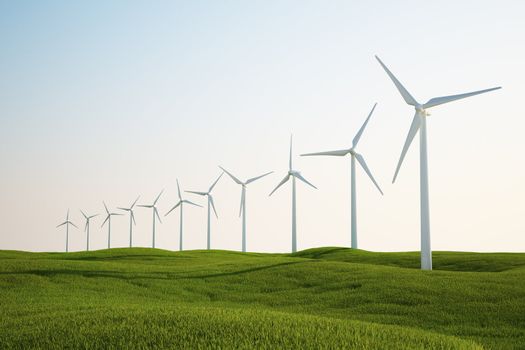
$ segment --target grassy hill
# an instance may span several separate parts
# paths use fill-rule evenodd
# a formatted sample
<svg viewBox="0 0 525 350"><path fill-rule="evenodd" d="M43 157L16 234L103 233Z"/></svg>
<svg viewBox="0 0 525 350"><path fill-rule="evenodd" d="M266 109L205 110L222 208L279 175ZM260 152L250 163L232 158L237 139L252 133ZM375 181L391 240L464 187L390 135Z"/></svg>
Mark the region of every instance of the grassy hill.
<svg viewBox="0 0 525 350"><path fill-rule="evenodd" d="M454 349L525 349L525 254L495 254L435 252L433 272L419 271L419 253L378 253L342 248L316 248L292 254L246 254L224 251L196 251L176 252L141 248L72 253L36 253L0 251L0 349L53 348L260 348Z"/></svg>

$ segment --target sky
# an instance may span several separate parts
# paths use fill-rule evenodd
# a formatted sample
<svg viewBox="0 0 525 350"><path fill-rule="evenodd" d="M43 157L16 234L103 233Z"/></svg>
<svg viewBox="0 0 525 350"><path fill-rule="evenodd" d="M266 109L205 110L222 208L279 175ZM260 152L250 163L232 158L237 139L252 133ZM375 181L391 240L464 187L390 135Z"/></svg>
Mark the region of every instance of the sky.
<svg viewBox="0 0 525 350"><path fill-rule="evenodd" d="M519 1L250 1L0 1L0 249L38 251L64 251L65 229L55 227L64 220L69 207L72 221L80 228L70 230L70 251L84 250L87 242L80 208L90 214L101 214L91 222L91 249L106 248L107 228L101 228L104 200L112 210L129 205L140 195L139 204L150 204L162 189L166 189L158 203L163 222L157 226L157 248L178 250L179 213L163 216L177 201L176 178L184 190L205 191L220 173L219 164L243 180L270 171L275 173L247 186L247 247L250 252L289 252L291 248L291 183L268 195L287 172L289 139L294 134L294 165L318 190L297 182L298 249L325 246L350 246L350 158L298 156L303 153L347 148L375 102L379 103L357 147L385 193L382 197L361 168L357 168L357 204L359 248L376 251L419 251L419 170L418 139L414 141L395 184L390 183L414 112L403 100L374 57L376 53L418 101L498 86L503 89L433 108L427 122L428 132L431 236L433 250L464 251L525 251L525 191L523 85L525 80L524 3ZM212 249L241 250L240 187L224 175L213 191L219 218L212 218ZM206 248L206 208L186 207L184 211L184 245L187 250ZM135 245L151 247L152 221L150 209L136 208ZM112 219L112 247L124 247L129 243L127 216ZM184 197L205 206L205 199L186 193Z"/></svg>

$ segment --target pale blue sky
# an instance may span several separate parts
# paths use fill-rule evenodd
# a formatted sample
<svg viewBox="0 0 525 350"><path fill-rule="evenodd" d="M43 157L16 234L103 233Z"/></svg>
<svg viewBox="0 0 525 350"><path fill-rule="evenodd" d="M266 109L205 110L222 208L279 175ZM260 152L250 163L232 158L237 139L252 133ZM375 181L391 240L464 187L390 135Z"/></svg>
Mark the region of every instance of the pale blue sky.
<svg viewBox="0 0 525 350"><path fill-rule="evenodd" d="M64 232L55 228L70 207L74 221L83 228L79 208L102 214L102 199L112 207L128 205L139 193L147 203L163 188L167 190L159 205L164 214L176 200L176 177L186 189L206 189L218 174L220 164L244 179L273 169L276 173L253 185L248 192L248 249L254 251L288 251L290 247L290 186L284 187L269 199L267 195L286 173L289 133L294 132L296 154L348 147L374 102L379 103L359 146L386 195L381 197L359 168L358 173L358 223L361 248L372 250L419 250L419 196L417 142L412 146L395 185L390 183L413 113L372 56L377 53L418 100L502 85L502 90L436 108L429 119L429 152L432 248L442 250L525 251L525 169L523 162L525 124L522 105L524 74L525 5L519 1L362 2L338 1L183 1L0 1L0 249L63 250ZM349 246L349 160L326 158L294 158L298 168L319 190L298 186L299 249L328 245ZM216 202L220 219L214 222L212 247L224 249L240 249L240 221L237 216L241 189L226 177L217 185ZM185 246L189 249L205 248L205 210L191 208L185 211ZM165 219L157 234L160 248L178 249L178 213ZM137 210L136 243L150 245L150 212ZM127 245L127 219L113 221L114 246ZM92 248L103 248L107 235L96 220L92 227ZM84 249L84 232L71 231L71 250Z"/></svg>

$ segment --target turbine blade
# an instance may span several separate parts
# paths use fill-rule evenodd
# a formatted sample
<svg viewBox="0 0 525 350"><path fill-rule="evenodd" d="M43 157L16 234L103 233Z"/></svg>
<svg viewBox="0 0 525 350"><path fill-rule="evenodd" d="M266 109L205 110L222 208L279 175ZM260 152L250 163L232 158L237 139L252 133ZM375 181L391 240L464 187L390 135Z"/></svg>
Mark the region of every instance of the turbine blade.
<svg viewBox="0 0 525 350"><path fill-rule="evenodd" d="M313 153L301 154L301 156L344 156L350 152L349 148L344 150L326 151Z"/></svg>
<svg viewBox="0 0 525 350"><path fill-rule="evenodd" d="M219 175L219 176L211 186L209 189L208 193L210 193L217 183L224 173L224 172Z"/></svg>
<svg viewBox="0 0 525 350"><path fill-rule="evenodd" d="M88 221L86 221L84 232L87 232L88 225Z"/></svg>
<svg viewBox="0 0 525 350"><path fill-rule="evenodd" d="M300 180L314 188L316 189L318 188L304 178L301 174L297 173L293 176L297 177Z"/></svg>
<svg viewBox="0 0 525 350"><path fill-rule="evenodd" d="M128 208L118 207L116 208L124 211L129 211L132 209Z"/></svg>
<svg viewBox="0 0 525 350"><path fill-rule="evenodd" d="M383 193L380 187L374 178L372 174L367 165L363 156L359 154L354 155L361 166L367 174L376 187L383 196Z"/></svg>
<svg viewBox="0 0 525 350"><path fill-rule="evenodd" d="M182 200L182 199L180 187L178 179L176 180L177 184L177 187L179 200L183 201Z"/></svg>
<svg viewBox="0 0 525 350"><path fill-rule="evenodd" d="M500 87L495 87L493 88L476 91L462 94L446 96L433 98L431 99L423 105L423 108L429 108L457 100L469 97L488 92L496 90L502 88Z"/></svg>
<svg viewBox="0 0 525 350"><path fill-rule="evenodd" d="M244 187L242 188L241 201L240 206L239 217L241 216L243 207L245 202L245 196L246 188Z"/></svg>
<svg viewBox="0 0 525 350"><path fill-rule="evenodd" d="M103 204L107 213L108 214L109 214L109 210L108 210L107 206L103 200Z"/></svg>
<svg viewBox="0 0 525 350"><path fill-rule="evenodd" d="M85 218L88 219L88 217L80 208L80 211Z"/></svg>
<svg viewBox="0 0 525 350"><path fill-rule="evenodd" d="M216 218L218 218L217 212L214 204L213 197L210 195L209 194L210 203L215 214Z"/></svg>
<svg viewBox="0 0 525 350"><path fill-rule="evenodd" d="M152 205L137 205L138 207L151 208L154 206Z"/></svg>
<svg viewBox="0 0 525 350"><path fill-rule="evenodd" d="M156 207L152 207L154 208L154 212L158 219L161 224L162 222L160 216Z"/></svg>
<svg viewBox="0 0 525 350"><path fill-rule="evenodd" d="M201 207L202 207L202 206L191 201L187 200L184 200L181 202L196 206Z"/></svg>
<svg viewBox="0 0 525 350"><path fill-rule="evenodd" d="M364 123L355 136L353 140L353 146L351 147L355 148L357 145L361 137L361 136L365 129L375 109L377 105L377 103L375 103L367 118Z"/></svg>
<svg viewBox="0 0 525 350"><path fill-rule="evenodd" d="M66 217L66 221L70 220L69 219L69 211L71 210L68 209Z"/></svg>
<svg viewBox="0 0 525 350"><path fill-rule="evenodd" d="M256 177L248 179L246 182L246 184L249 184L261 178L273 173L273 171L271 171Z"/></svg>
<svg viewBox="0 0 525 350"><path fill-rule="evenodd" d="M237 178L232 174L225 169L221 166L218 167L221 169L231 177L233 181L240 185L244 184L243 183L242 181Z"/></svg>
<svg viewBox="0 0 525 350"><path fill-rule="evenodd" d="M208 194L205 192L189 191L185 191L185 192L199 195L204 196Z"/></svg>
<svg viewBox="0 0 525 350"><path fill-rule="evenodd" d="M156 198L154 202L153 203L154 206L158 201L164 191L164 189L163 189Z"/></svg>
<svg viewBox="0 0 525 350"><path fill-rule="evenodd" d="M70 224L76 228L78 229L78 228L73 222L69 222L69 224Z"/></svg>
<svg viewBox="0 0 525 350"><path fill-rule="evenodd" d="M132 210L130 209L134 209L133 208L139 199L140 198L140 194L133 203L129 209Z"/></svg>
<svg viewBox="0 0 525 350"><path fill-rule="evenodd" d="M404 99L407 104L414 106L418 105L417 101L416 101L406 89L384 64L379 58L378 56L374 56L386 72L396 86L398 90Z"/></svg>
<svg viewBox="0 0 525 350"><path fill-rule="evenodd" d="M89 215L88 219L94 218L95 217L99 215L100 214L95 214L90 216Z"/></svg>
<svg viewBox="0 0 525 350"><path fill-rule="evenodd" d="M291 172L292 168L292 147L293 137L293 133L290 137L290 146L289 163L289 169Z"/></svg>
<svg viewBox="0 0 525 350"><path fill-rule="evenodd" d="M416 113L414 117L411 125L404 145L401 154L395 173L393 179L392 183L394 183L396 179L401 166L408 150L412 142L420 127L420 123L421 123L419 115Z"/></svg>
<svg viewBox="0 0 525 350"><path fill-rule="evenodd" d="M134 217L134 213L131 209L130 213L132 220L134 224L135 225L136 225L135 216Z"/></svg>
<svg viewBox="0 0 525 350"><path fill-rule="evenodd" d="M287 174L283 179L277 186L269 195L270 196L280 187L289 180L290 174Z"/></svg>
<svg viewBox="0 0 525 350"><path fill-rule="evenodd" d="M179 201L176 205L171 208L165 215L166 217L169 214L179 206L181 205L182 201Z"/></svg>
<svg viewBox="0 0 525 350"><path fill-rule="evenodd" d="M106 218L102 224L101 227L103 227L105 223L109 220L110 217L109 212Z"/></svg>
<svg viewBox="0 0 525 350"><path fill-rule="evenodd" d="M66 222L68 221L64 222L60 224L57 226L55 227L57 228L62 226L68 223Z"/></svg>

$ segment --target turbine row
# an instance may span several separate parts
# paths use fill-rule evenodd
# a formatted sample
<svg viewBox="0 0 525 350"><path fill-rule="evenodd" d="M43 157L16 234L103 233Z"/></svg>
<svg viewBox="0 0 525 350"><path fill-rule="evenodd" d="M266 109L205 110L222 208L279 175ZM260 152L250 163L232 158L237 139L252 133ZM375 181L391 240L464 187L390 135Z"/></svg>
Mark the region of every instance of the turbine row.
<svg viewBox="0 0 525 350"><path fill-rule="evenodd" d="M421 270L432 270L432 257L430 237L430 223L429 202L426 118L430 115L427 110L433 107L461 99L496 90L502 87L496 87L462 94L438 97L432 98L423 104L418 103L408 91L380 59L375 56L380 65L392 81L406 103L415 108L415 113L396 168L392 183L396 180L406 154L413 140L418 132L420 137L420 182ZM356 186L356 161L382 196L383 192L371 172L363 156L356 151L359 142L378 103L375 103L363 124L354 137L350 148L338 150L302 154L301 156L336 156L341 157L350 155L351 163L351 248L358 249L357 213ZM207 191L184 191L207 198L207 249L211 249L211 209L218 218L211 192L221 177L225 173L237 184L241 186L241 197L239 214L242 218L242 251L246 253L246 199L247 185L272 173L270 172L242 181L221 166L223 172L213 183ZM303 177L300 172L293 168L292 149L293 141L291 136L290 142L288 172L269 195L270 196L291 179L292 185L292 223L291 242L292 252L296 252L297 248L296 201L296 179L315 189L318 188ZM181 194L180 186L177 179L177 185L179 201L167 212L165 217L180 206L180 219L179 248L183 251L183 208L185 204L201 207L200 205L184 199ZM163 192L162 190L152 204L137 206L152 209L152 245L155 249L155 236L156 220L161 221L156 205ZM136 223L133 210L139 198L137 198L129 208L117 208L123 211L129 212L130 218L129 224L130 248L133 244L133 227ZM105 210L107 214L102 226L107 223L108 229L108 249L111 245L111 217L124 214L110 212L103 201ZM87 235L87 250L89 250L89 234L90 220L99 214L87 215L81 211L86 221L85 228ZM65 221L58 226L66 225L66 253L68 250L69 225L76 227L69 219L69 209Z"/></svg>

